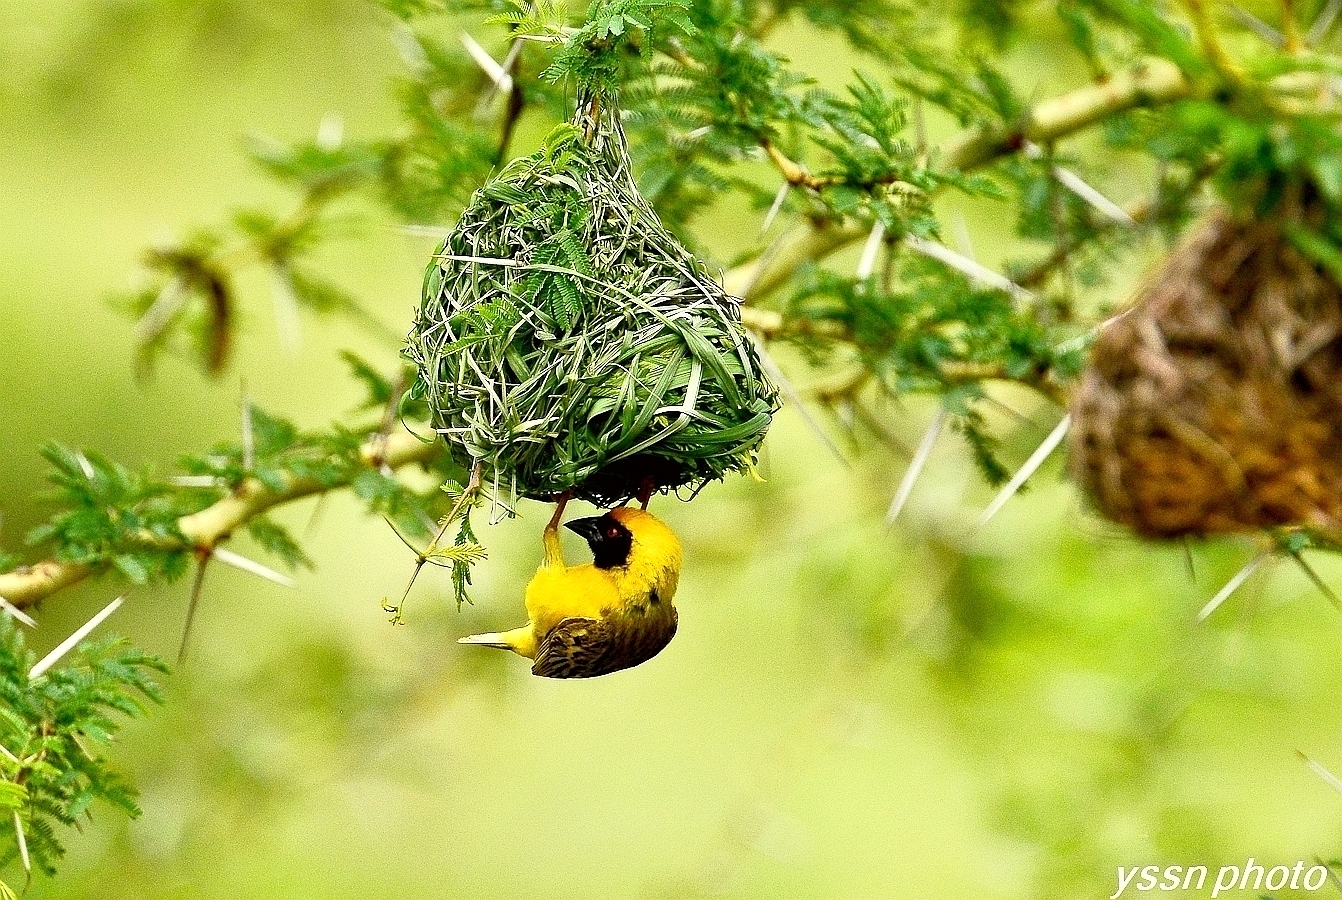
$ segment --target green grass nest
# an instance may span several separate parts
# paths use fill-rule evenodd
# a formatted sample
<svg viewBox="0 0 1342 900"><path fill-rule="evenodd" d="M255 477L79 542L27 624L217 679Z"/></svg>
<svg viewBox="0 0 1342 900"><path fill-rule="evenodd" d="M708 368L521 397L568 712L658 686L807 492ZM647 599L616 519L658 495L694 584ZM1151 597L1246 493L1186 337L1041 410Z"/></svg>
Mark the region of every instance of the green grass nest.
<svg viewBox="0 0 1342 900"><path fill-rule="evenodd" d="M556 127L536 154L515 160L478 191L426 271L422 301L405 353L419 368L413 395L429 402L435 429L443 435L455 460L517 496L546 500L563 491L605 506L637 495L649 478L657 490L697 489L707 482L751 465L779 401L740 322L738 304L662 224L635 186L615 105L584 101L574 123Z"/></svg>

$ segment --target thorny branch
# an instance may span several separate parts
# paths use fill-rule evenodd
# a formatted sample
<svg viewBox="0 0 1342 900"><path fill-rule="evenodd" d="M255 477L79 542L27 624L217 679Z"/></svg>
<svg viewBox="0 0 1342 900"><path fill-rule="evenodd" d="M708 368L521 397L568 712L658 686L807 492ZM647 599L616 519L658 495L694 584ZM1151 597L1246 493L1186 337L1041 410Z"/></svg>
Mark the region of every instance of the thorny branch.
<svg viewBox="0 0 1342 900"><path fill-rule="evenodd" d="M1193 87L1173 63L1153 57L1111 77L1103 83L1088 85L1036 104L1020 123L1010 129L996 126L971 129L948 144L945 168L967 172L1023 150L1027 143L1047 145L1136 107L1160 105L1189 96ZM865 237L870 228L851 222L814 221L808 226L786 231L758 257L727 272L724 283L728 292L751 304L780 288L802 262L819 260ZM797 164L766 143L765 148L788 182L813 188L821 186Z"/></svg>
<svg viewBox="0 0 1342 900"><path fill-rule="evenodd" d="M268 487L256 478L245 479L233 493L208 507L178 520L178 527L185 539L184 549L209 550L255 517L274 507L348 485L348 481L332 485L288 474L279 488ZM85 565L50 559L0 575L0 596L21 609L103 570ZM410 464L429 462L443 450L441 442L426 443L408 432L403 431L387 436L385 442L375 437L363 446L360 457L372 467L380 461L393 470ZM162 542L146 536L146 544L162 547Z"/></svg>
<svg viewBox="0 0 1342 900"><path fill-rule="evenodd" d="M1142 105L1167 103L1189 95L1193 88L1177 67L1168 61L1152 58L1099 84L1089 85L1039 103L1013 128L989 127L972 129L949 143L948 168L969 171L1019 151L1028 142L1047 144L1087 128L1107 118ZM742 311L745 325L765 340L808 328L822 329L826 337L845 339L841 329L805 323L785 323L781 314L748 306L780 288L804 262L820 260L864 237L870 229L852 222L817 221L786 231L756 258L727 272L723 281L729 293L741 297L747 305ZM269 488L255 479L247 479L233 493L204 510L182 518L177 524L186 541L183 549L210 549L256 516L272 508L349 484L325 485L290 475L280 489ZM23 609L102 570L84 565L48 559L0 575L0 597ZM405 432L371 439L363 448L362 457L370 466L386 465L393 469L432 460L442 449L441 443L427 444ZM1000 367L955 365L942 374L953 382L1006 377ZM1042 379L1033 387L1061 401L1061 387ZM788 181L813 189L804 170L797 167ZM791 162L784 157L776 161L782 168ZM306 209L294 221L302 223Z"/></svg>

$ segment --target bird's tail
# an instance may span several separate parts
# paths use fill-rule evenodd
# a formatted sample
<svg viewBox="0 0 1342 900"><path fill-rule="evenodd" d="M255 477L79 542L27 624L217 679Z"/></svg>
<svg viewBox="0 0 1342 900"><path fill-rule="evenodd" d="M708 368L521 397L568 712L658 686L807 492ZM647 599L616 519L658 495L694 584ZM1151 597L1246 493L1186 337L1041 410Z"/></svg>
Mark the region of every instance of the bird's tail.
<svg viewBox="0 0 1342 900"><path fill-rule="evenodd" d="M502 633L483 633L460 638L458 643L504 649L534 659L536 652L536 641L532 625L528 624Z"/></svg>
<svg viewBox="0 0 1342 900"><path fill-rule="evenodd" d="M513 649L512 643L508 640L508 636L503 633L483 633L463 637L458 639L458 643L491 647L501 649Z"/></svg>

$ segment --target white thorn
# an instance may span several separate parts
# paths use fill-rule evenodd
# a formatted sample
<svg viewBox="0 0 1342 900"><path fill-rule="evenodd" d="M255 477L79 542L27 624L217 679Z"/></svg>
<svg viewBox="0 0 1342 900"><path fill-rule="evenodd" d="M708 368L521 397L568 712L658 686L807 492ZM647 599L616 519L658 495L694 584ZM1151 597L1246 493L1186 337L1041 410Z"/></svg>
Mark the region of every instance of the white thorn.
<svg viewBox="0 0 1342 900"><path fill-rule="evenodd" d="M1071 413L1063 417L1051 432L998 494L982 514L977 525L981 527L994 517L1006 503L1051 454L1061 442L1069 430L1071 423Z"/></svg>
<svg viewBox="0 0 1342 900"><path fill-rule="evenodd" d="M0 597L0 608L5 612L17 620L31 628L37 628L37 622L5 598Z"/></svg>
<svg viewBox="0 0 1342 900"><path fill-rule="evenodd" d="M513 80L505 68L501 65L466 31L462 31L459 36L461 41L468 53L495 85L498 90L503 93L511 92L513 85Z"/></svg>
<svg viewBox="0 0 1342 900"><path fill-rule="evenodd" d="M175 475L168 479L170 484L180 487L219 487L225 484L224 480L218 476L200 475Z"/></svg>
<svg viewBox="0 0 1342 900"><path fill-rule="evenodd" d="M135 325L134 336L136 344L142 344L156 336L162 331L182 307L187 297L184 281L178 277L168 282L159 293L152 304Z"/></svg>
<svg viewBox="0 0 1342 900"><path fill-rule="evenodd" d="M1342 10L1342 0L1331 0L1328 4L1320 13L1308 31L1307 38L1309 44L1314 45L1320 42L1331 28L1338 15Z"/></svg>
<svg viewBox="0 0 1342 900"><path fill-rule="evenodd" d="M244 385L242 393L241 406L241 424L242 458L243 469L245 473L250 473L254 466L255 447L252 414L252 406Z"/></svg>
<svg viewBox="0 0 1342 900"><path fill-rule="evenodd" d="M1282 48L1285 44L1284 35L1279 31L1238 4L1232 4L1229 10L1232 16L1254 33L1262 40L1275 48Z"/></svg>
<svg viewBox="0 0 1342 900"><path fill-rule="evenodd" d="M1136 226L1137 222L1125 209L1104 195L1071 170L1060 167L1054 167L1054 176L1067 188L1102 214L1119 223L1128 226Z"/></svg>
<svg viewBox="0 0 1342 900"><path fill-rule="evenodd" d="M21 760L7 748L0 744L0 754L2 754L12 762L17 764L21 764Z"/></svg>
<svg viewBox="0 0 1342 900"><path fill-rule="evenodd" d="M884 223L878 219L874 223L865 243L855 271L855 276L858 281L864 281L869 278L874 270L877 256L885 233Z"/></svg>
<svg viewBox="0 0 1342 900"><path fill-rule="evenodd" d="M1222 588L1202 609L1197 616L1198 623L1204 621L1236 590L1244 583L1270 554L1272 548L1264 548L1235 575Z"/></svg>
<svg viewBox="0 0 1342 900"><path fill-rule="evenodd" d="M95 473L89 461L84 453L80 450L76 450L75 454L79 467L86 478L91 481L95 478Z"/></svg>
<svg viewBox="0 0 1342 900"><path fill-rule="evenodd" d="M1036 298L1034 294L1002 275L936 242L913 235L906 235L902 242L910 249L939 261L959 271L984 285L1005 291L1019 300L1034 301Z"/></svg>
<svg viewBox="0 0 1342 900"><path fill-rule="evenodd" d="M760 229L760 234L764 234L773 223L783 204L792 186L790 182L784 181L780 186L778 191L770 208L764 219Z"/></svg>
<svg viewBox="0 0 1342 900"><path fill-rule="evenodd" d="M426 74L432 70L432 65L418 37L410 27L403 22L397 21L390 32L393 45L409 69L418 74Z"/></svg>
<svg viewBox="0 0 1342 900"><path fill-rule="evenodd" d="M343 118L336 113L329 113L324 116L319 124L316 140L316 144L320 149L330 152L338 149L341 145L343 138Z"/></svg>
<svg viewBox="0 0 1342 900"><path fill-rule="evenodd" d="M711 133L713 129L711 125L705 125L694 129L684 135L687 141L697 141Z"/></svg>
<svg viewBox="0 0 1342 900"><path fill-rule="evenodd" d="M112 601L37 663L30 671L28 676L30 680L39 677L58 661L123 604L125 598L123 594Z"/></svg>
<svg viewBox="0 0 1342 900"><path fill-rule="evenodd" d="M31 873L31 862L25 834L18 809L13 811L13 816L19 850L22 864L25 871Z"/></svg>
<svg viewBox="0 0 1342 900"><path fill-rule="evenodd" d="M1071 170L1054 164L1050 169L1054 177L1065 187L1104 215L1121 224L1132 226L1137 224L1131 215L1119 205L1107 197ZM1024 145L1023 150L1028 158L1036 160L1043 158L1045 154L1042 148L1028 140Z"/></svg>
<svg viewBox="0 0 1342 900"><path fill-rule="evenodd" d="M292 579L267 567L260 563L221 547L215 547L212 551L212 556L220 562L261 577L286 587L294 587L295 583Z"/></svg>
<svg viewBox="0 0 1342 900"><path fill-rule="evenodd" d="M1302 752L1296 751L1306 765L1328 784L1340 793L1342 793L1342 779L1340 779L1321 764Z"/></svg>
<svg viewBox="0 0 1342 900"><path fill-rule="evenodd" d="M502 64L505 71L511 71L521 52L524 45L520 39L515 39L510 46L507 54Z"/></svg>
<svg viewBox="0 0 1342 900"><path fill-rule="evenodd" d="M1114 315L1085 332L1072 338L1062 342L1055 346L1055 352L1064 353L1080 348L1093 339L1100 333L1116 322L1127 316L1136 307L1130 307Z"/></svg>
<svg viewBox="0 0 1342 900"><path fill-rule="evenodd" d="M916 482L929 457L934 445L948 418L949 412L944 406L939 411L925 432L893 497L885 518L886 528L892 526L907 501Z"/></svg>
<svg viewBox="0 0 1342 900"><path fill-rule="evenodd" d="M299 302L291 274L284 265L274 265L272 269L272 295L277 327L282 348L289 354L297 354L301 349L302 343Z"/></svg>
<svg viewBox="0 0 1342 900"><path fill-rule="evenodd" d="M956 249L968 258L977 259L973 244L964 215L957 210L952 221L956 243L960 246Z"/></svg>
<svg viewBox="0 0 1342 900"><path fill-rule="evenodd" d="M405 235L417 237L431 237L440 241L451 235L452 229L446 227L414 224L404 224L406 225L390 226L396 231Z"/></svg>

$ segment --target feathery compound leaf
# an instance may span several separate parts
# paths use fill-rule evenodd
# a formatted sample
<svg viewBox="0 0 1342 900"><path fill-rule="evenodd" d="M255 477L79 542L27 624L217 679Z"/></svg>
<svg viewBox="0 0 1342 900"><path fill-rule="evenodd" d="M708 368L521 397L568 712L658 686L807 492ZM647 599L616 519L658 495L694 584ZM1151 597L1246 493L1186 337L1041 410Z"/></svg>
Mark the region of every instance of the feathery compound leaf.
<svg viewBox="0 0 1342 900"><path fill-rule="evenodd" d="M32 680L26 676L34 658L25 648L22 635L8 621L0 622L0 743L8 752L0 757L0 808L19 812L26 849L35 868L50 873L64 850L53 824L71 825L91 812L96 801L104 801L138 816L134 789L96 753L97 745L108 743L120 728L120 717L136 717L145 713L145 701L161 703L162 695L155 676L167 670L162 662L133 649L117 638L82 644L55 668ZM10 816L8 831L0 823L0 858L10 860L20 855L19 835Z"/></svg>
<svg viewBox="0 0 1342 900"><path fill-rule="evenodd" d="M302 567L312 569L314 564L286 529L264 516L258 516L251 519L247 525L248 532L263 548L277 556L291 569Z"/></svg>

